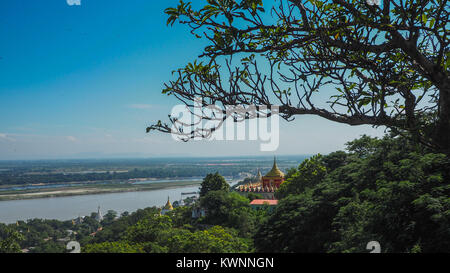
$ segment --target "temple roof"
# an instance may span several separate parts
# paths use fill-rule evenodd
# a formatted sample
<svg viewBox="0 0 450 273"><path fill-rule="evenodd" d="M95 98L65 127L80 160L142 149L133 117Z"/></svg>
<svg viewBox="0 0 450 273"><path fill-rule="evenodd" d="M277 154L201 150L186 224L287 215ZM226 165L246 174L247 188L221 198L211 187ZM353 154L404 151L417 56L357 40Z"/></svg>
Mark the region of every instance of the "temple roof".
<svg viewBox="0 0 450 273"><path fill-rule="evenodd" d="M276 163L276 160L274 156L274 161L272 169L265 175L265 177L269 177L284 178L284 174L278 167Z"/></svg>
<svg viewBox="0 0 450 273"><path fill-rule="evenodd" d="M173 207L171 203L170 204L169 196L166 204L163 209L168 210L173 210Z"/></svg>

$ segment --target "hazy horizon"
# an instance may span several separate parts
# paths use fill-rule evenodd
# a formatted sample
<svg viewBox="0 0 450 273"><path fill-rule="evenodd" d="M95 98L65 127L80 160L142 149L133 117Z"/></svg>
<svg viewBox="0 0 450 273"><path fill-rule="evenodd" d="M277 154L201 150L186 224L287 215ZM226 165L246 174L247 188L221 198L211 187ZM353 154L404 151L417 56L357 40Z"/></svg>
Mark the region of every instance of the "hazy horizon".
<svg viewBox="0 0 450 273"><path fill-rule="evenodd" d="M173 106L179 104L178 100L161 94L164 83L172 79L172 71L197 58L205 44L203 40L194 38L185 26L177 25L170 27L166 26L165 8L178 5L178 0L160 2L140 0L131 2L115 1L84 1L79 5L70 6L63 0L46 2L17 0L3 2L0 11L0 35L7 38L0 46L0 73L2 77L0 84L0 160L55 159L91 157L170 156L259 155L328 153L344 149L344 144L364 134L375 136L383 136L383 128L375 129L365 125L354 127L329 121L315 116L299 116L291 123L280 120L280 144L277 150L272 152L259 152L260 141L208 141L176 142L168 135L160 133L145 134L145 128L158 120L166 121Z"/></svg>
<svg viewBox="0 0 450 273"><path fill-rule="evenodd" d="M181 159L238 159L249 159L256 158L270 160L274 159L272 155L240 155L220 156L222 155L214 156L206 156L184 155L162 156L150 156L134 157L130 155L129 157L117 157L113 156L109 157L89 157L57 158L47 158L25 159L0 159L0 163L2 162L17 161L104 161L102 160L109 161L134 160L167 160L174 159L172 160ZM275 157L282 159L298 157L309 157L315 154L276 154Z"/></svg>

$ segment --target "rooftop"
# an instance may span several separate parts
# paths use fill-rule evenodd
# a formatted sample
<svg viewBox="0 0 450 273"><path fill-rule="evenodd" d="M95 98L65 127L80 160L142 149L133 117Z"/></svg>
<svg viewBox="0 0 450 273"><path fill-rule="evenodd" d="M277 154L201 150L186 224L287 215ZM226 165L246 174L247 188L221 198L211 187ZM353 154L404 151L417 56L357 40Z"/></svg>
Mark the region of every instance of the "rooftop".
<svg viewBox="0 0 450 273"><path fill-rule="evenodd" d="M276 163L276 160L274 156L274 161L272 169L263 177L277 177L284 178L284 174L278 167Z"/></svg>
<svg viewBox="0 0 450 273"><path fill-rule="evenodd" d="M255 199L249 203L251 204L249 205L276 205L278 204L278 200L266 199Z"/></svg>

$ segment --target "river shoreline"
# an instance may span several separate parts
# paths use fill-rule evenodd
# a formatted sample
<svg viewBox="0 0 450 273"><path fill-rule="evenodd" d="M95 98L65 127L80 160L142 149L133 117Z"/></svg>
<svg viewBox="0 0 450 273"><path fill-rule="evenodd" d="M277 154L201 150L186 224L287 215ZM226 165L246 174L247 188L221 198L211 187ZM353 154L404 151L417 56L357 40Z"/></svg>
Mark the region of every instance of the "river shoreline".
<svg viewBox="0 0 450 273"><path fill-rule="evenodd" d="M132 192L147 191L175 188L193 186L201 184L201 181L174 181L172 182L163 182L144 184L134 184L130 183L124 184L116 184L114 183L102 185L88 185L77 187L70 187L50 188L35 190L25 190L11 191L4 193L0 193L0 201L23 200L45 198L62 197L84 195L90 195L110 193Z"/></svg>
<svg viewBox="0 0 450 273"><path fill-rule="evenodd" d="M188 193L198 192L200 185L201 181L196 181L193 185L188 185L188 181L181 185L174 185L176 182L170 182L162 189L162 183L155 183L157 187L150 189L141 188L128 191L105 193L64 196L59 195L58 198L38 198L0 201L0 223L11 224L21 221L27 221L31 219L54 219L62 221L75 219L81 216L90 215L100 207L103 214L107 213L110 209L116 211L119 215L125 211L130 212L149 207L164 207L169 197L171 202L180 201L186 197L191 195L184 195ZM230 186L234 186L236 182L230 180Z"/></svg>

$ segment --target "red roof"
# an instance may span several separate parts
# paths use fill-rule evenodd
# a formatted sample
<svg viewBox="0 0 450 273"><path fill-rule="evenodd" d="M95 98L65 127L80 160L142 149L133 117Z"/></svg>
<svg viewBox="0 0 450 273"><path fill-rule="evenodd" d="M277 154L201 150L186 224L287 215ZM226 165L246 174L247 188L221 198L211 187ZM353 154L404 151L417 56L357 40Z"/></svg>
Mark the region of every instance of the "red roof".
<svg viewBox="0 0 450 273"><path fill-rule="evenodd" d="M263 204L272 205L276 205L278 204L278 200L266 199L254 199L251 203L250 201L250 205L265 205Z"/></svg>

